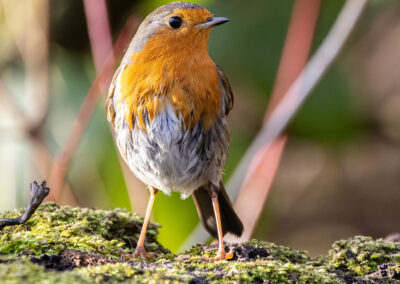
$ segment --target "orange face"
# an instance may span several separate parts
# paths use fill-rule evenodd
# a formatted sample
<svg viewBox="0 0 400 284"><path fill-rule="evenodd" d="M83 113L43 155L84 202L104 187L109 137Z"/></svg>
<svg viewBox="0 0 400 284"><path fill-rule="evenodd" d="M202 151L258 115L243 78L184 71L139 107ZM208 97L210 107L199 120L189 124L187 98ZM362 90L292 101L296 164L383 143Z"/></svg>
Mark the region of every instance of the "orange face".
<svg viewBox="0 0 400 284"><path fill-rule="evenodd" d="M204 9L176 9L170 14L165 17L165 26L163 30L162 28L163 35L172 37L178 40L187 40L186 36L193 38L200 33L209 34L210 29L204 29L197 26L207 21L207 19L213 16L208 10ZM179 17L182 21L180 27L175 29L171 27L170 23L170 19L174 17ZM168 29L169 33L166 32Z"/></svg>
<svg viewBox="0 0 400 284"><path fill-rule="evenodd" d="M164 111L169 103L178 114L184 117L186 126L191 128L201 119L205 128L210 127L219 113L221 90L215 64L208 55L207 48L207 43L209 36L210 28L201 25L213 16L206 9L177 9L163 18L164 24L147 39L141 50L130 55L131 63L126 66L120 78L122 96L120 102L130 107L126 117L127 121L135 123L144 130L143 114L147 110L151 121L160 111ZM170 18L179 17L181 21L178 28L172 27Z"/></svg>

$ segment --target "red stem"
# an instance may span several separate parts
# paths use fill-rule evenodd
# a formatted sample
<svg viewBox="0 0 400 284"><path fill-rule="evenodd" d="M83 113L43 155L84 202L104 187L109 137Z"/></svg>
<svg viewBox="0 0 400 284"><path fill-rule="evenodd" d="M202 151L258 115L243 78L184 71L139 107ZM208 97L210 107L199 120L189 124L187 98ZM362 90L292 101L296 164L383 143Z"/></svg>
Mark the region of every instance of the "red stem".
<svg viewBox="0 0 400 284"><path fill-rule="evenodd" d="M58 201L60 197L64 183L65 178L69 168L71 161L77 150L81 141L82 137L93 114L103 89L109 84L112 75L114 63L114 55L122 55L124 49L128 44L138 26L138 21L135 16L131 16L128 20L116 43L104 62L101 70L92 84L84 100L64 146L57 155L51 171L49 185L52 189L52 190L47 200Z"/></svg>
<svg viewBox="0 0 400 284"><path fill-rule="evenodd" d="M269 106L266 111L265 120L268 118L271 112L281 100L286 92L305 66L309 55L316 25L319 13L320 0L311 1L307 0L297 0L294 5L284 48ZM245 182L235 203L235 207L244 224L245 228L243 235L240 239L244 241L249 240L256 226L258 220L263 210L269 191L278 168L287 139L287 135L282 133L281 137L274 141L271 145L267 145L257 153L251 163L247 173Z"/></svg>

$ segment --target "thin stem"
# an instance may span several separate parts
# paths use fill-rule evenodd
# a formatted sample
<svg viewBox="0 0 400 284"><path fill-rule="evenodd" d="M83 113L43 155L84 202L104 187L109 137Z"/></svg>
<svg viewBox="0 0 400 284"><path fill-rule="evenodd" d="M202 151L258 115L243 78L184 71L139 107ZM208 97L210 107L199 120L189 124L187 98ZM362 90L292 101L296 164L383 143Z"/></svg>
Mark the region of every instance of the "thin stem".
<svg viewBox="0 0 400 284"><path fill-rule="evenodd" d="M331 65L339 53L354 27L362 12L368 0L347 0L331 30L319 48L309 62L305 68L292 85L284 97L271 114L269 121L263 125L262 129L254 140L234 172L227 186L228 192L233 199L237 197L244 182L249 175L248 170L250 164L254 156L263 146L271 144L282 132L299 109L302 104L312 91ZM258 165L253 165L254 169Z"/></svg>
<svg viewBox="0 0 400 284"><path fill-rule="evenodd" d="M302 104L312 91L331 65L339 53L354 28L364 9L368 0L348 0L345 4L330 31L323 42L309 62L306 67L291 86L284 97L271 114L269 121L263 126L259 133L250 146L230 179L227 187L230 197L235 200L245 182L247 177L252 175L248 171L253 158L260 150L267 151L272 143L284 130L292 118L297 112ZM188 239L182 246L181 249L187 248L194 242L204 242L208 236L198 225ZM252 163L253 170L257 167L257 163Z"/></svg>
<svg viewBox="0 0 400 284"><path fill-rule="evenodd" d="M134 18L129 18L117 41L105 62L102 69L94 81L81 107L64 146L60 151L56 158L50 174L50 184L53 189L48 199L52 201L58 201L63 187L64 181L70 165L71 161L77 150L84 133L96 107L97 102L101 96L101 88L106 86L111 78L113 66L114 66L114 54L122 54L123 49L127 46L128 42L138 25L132 25L132 21Z"/></svg>
<svg viewBox="0 0 400 284"><path fill-rule="evenodd" d="M315 28L318 20L320 4L320 0L308 1L310 0L297 0L294 4L290 22L272 94L264 119L265 124L272 112L285 96L285 94L307 64L314 36ZM251 174L247 182L243 185L235 203L235 210L242 220L244 227L244 232L240 238L247 240L249 236L253 232L268 196L279 166L287 140L287 134L283 133L269 145L266 145L267 151L260 151L253 159L248 170ZM258 166L254 171L254 163ZM228 236L227 240L234 239Z"/></svg>

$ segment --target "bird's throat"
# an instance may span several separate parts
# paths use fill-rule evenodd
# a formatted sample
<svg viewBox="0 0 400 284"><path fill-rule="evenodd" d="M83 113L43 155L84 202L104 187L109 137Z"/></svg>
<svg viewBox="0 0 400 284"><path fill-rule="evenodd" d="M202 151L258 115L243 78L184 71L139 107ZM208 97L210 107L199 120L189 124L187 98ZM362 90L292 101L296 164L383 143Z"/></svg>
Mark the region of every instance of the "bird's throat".
<svg viewBox="0 0 400 284"><path fill-rule="evenodd" d="M129 110L125 119L134 127L136 125L145 131L146 125L144 118L146 111L150 121L170 104L179 116L184 119L186 127L191 128L201 120L204 127L210 127L219 113L221 93L216 66L209 56L206 49L194 49L193 45L181 47L181 51L169 52L175 46L169 46L163 51L150 53L155 47L149 42L141 52L135 53L132 57L132 64L125 66L120 77L121 93L121 99L119 103L125 104Z"/></svg>

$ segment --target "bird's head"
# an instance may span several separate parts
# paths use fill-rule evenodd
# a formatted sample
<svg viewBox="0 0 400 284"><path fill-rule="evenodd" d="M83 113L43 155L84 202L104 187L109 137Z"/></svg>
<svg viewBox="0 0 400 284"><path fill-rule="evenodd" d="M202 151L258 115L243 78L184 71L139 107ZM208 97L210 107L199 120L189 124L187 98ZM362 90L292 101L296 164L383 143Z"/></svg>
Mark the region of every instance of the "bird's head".
<svg viewBox="0 0 400 284"><path fill-rule="evenodd" d="M211 28L229 21L229 19L224 17L215 17L207 10L199 5L187 2L174 2L162 6L153 11L141 24L127 51L125 60L130 60L131 56L142 51L155 58L162 55L175 54L186 51L190 53L207 52L207 44Z"/></svg>

